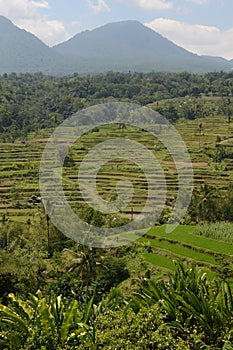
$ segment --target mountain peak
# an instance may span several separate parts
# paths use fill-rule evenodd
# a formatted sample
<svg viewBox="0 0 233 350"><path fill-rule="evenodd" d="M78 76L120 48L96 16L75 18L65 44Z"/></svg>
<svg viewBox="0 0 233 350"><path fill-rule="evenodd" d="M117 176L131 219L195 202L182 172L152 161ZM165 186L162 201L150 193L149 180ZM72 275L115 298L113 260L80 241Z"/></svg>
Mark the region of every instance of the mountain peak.
<svg viewBox="0 0 233 350"><path fill-rule="evenodd" d="M129 20L127 21L115 22L106 24L90 31L84 31L75 35L74 37L63 43L59 44L54 47L57 51L64 53L85 55L88 54L106 55L108 56L116 53L121 55L136 54L140 56L145 50L149 50L151 52L160 50L166 46L166 52L186 51L179 47L144 25L135 20Z"/></svg>
<svg viewBox="0 0 233 350"><path fill-rule="evenodd" d="M0 16L0 74L11 72L31 72L40 71L44 73L59 75L71 74L75 72L83 74L103 73L110 70L124 72L148 72L152 71L177 72L186 70L190 72L201 73L209 71L232 69L230 62L215 58L201 57L191 53L183 48L178 46L146 26L136 20L129 20L111 23L106 24L93 30L87 30L77 34L74 37L63 43L50 48L46 45L34 35L14 25L10 20L3 16Z"/></svg>
<svg viewBox="0 0 233 350"><path fill-rule="evenodd" d="M118 27L123 26L143 26L143 25L140 21L136 20L132 20L133 19L129 20L125 20L114 22L110 22L103 25L99 27L94 29L94 30L100 28L107 26L109 27L110 26L114 26Z"/></svg>
<svg viewBox="0 0 233 350"><path fill-rule="evenodd" d="M95 29L78 33L74 37L63 43L56 45L53 49L64 56L72 58L81 73L90 73L105 72L109 70L120 71L137 71L148 72L153 70L158 71L168 71L177 72L185 70L200 73L208 71L226 69L227 63L216 61L196 55L175 44L161 35L136 20L127 20L118 22L109 23Z"/></svg>

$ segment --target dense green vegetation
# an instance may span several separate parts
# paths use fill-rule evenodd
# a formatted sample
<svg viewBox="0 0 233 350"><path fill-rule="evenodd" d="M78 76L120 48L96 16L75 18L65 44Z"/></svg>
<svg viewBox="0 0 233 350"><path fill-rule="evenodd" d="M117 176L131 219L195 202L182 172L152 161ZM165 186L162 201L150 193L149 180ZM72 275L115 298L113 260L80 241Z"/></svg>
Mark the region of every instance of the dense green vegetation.
<svg viewBox="0 0 233 350"><path fill-rule="evenodd" d="M219 112L227 116L231 116L233 112L231 102L233 91L233 73L211 73L201 76L188 73L172 74L151 73L147 74L140 73L128 74L108 72L109 73L83 77L76 74L68 77L58 78L43 75L39 73L33 74L5 74L0 77L0 101L1 105L0 116L0 128L2 140L14 140L18 137L26 137L29 132L58 125L61 121L80 109L99 102L119 100L136 102L143 105L156 102L155 107L171 120L185 118L190 120L215 114ZM179 99L169 101L157 105L158 101L183 97L187 96L196 98L191 103L187 101L181 108ZM209 97L207 100L197 99L203 94ZM213 97L222 97L217 104L218 99Z"/></svg>
<svg viewBox="0 0 233 350"><path fill-rule="evenodd" d="M233 272L233 251L232 232L233 204L232 189L233 167L232 159L233 149L232 123L233 74L211 73L201 76L186 73L176 74L124 74L110 72L104 75L82 77L77 75L61 78L48 77L41 74L11 74L0 77L0 270L0 349L30 350L77 349L193 349L233 349L233 305L232 294ZM54 127L74 112L100 102L119 100L137 102L162 112L176 127L186 142L193 163L194 175L194 192L187 214L182 223L170 234L166 233L166 221L170 214L177 191L177 176L175 166L169 154L159 142L149 134L126 125L122 128L117 125L103 126L83 136L81 142L75 144L70 150L64 163L63 180L65 194L72 207L86 221L95 225L108 227L125 223L140 212L146 197L146 181L140 169L134 163L118 161L108 162L98 174L98 189L105 200L112 200L116 194L116 183L122 178L132 181L136 190L131 205L113 219L112 215L100 215L83 204L76 184L78 167L81 160L92 147L108 137L126 137L141 142L157 156L164 170L168 187L166 204L162 214L153 227L134 243L120 248L100 249L79 245L67 238L53 226L45 212L42 204L28 202L32 195L39 195L38 174L40 158L45 144Z"/></svg>
<svg viewBox="0 0 233 350"><path fill-rule="evenodd" d="M230 287L228 283L217 280L213 282L208 279L205 273L194 266L187 267L177 262L174 274L170 274L165 278L150 279L146 278L141 281L138 291L129 296L125 299L119 289L112 289L109 295L96 306L93 302L93 298L86 304L78 303L77 300L67 299L60 296L47 298L39 291L34 295L30 295L26 301L10 293L10 302L8 306L0 305L0 323L1 327L0 340L0 348L5 349L72 349L76 348L85 349L213 349L232 349L232 323L233 301Z"/></svg>
<svg viewBox="0 0 233 350"><path fill-rule="evenodd" d="M231 222L217 222L210 225L209 223L203 224L201 227L199 226L196 227L194 233L203 236L210 238L219 240L223 240L231 244L233 243L233 237L232 232L233 230L233 226Z"/></svg>

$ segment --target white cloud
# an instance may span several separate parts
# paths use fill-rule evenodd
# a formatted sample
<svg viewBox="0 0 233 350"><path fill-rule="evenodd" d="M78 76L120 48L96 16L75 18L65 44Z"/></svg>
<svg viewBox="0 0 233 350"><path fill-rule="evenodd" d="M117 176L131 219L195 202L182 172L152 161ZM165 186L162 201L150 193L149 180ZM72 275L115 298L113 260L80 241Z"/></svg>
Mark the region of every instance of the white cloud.
<svg viewBox="0 0 233 350"><path fill-rule="evenodd" d="M90 9L96 13L106 12L110 12L111 11L110 7L106 4L104 0L98 0L98 3L95 5L92 1L88 0L88 5Z"/></svg>
<svg viewBox="0 0 233 350"><path fill-rule="evenodd" d="M19 0L9 0L11 1L0 0L0 11L1 15L5 16L13 20L13 19L22 18L29 18L36 15L39 8L40 9L48 9L50 4L46 1L41 1Z"/></svg>
<svg viewBox="0 0 233 350"><path fill-rule="evenodd" d="M49 8L49 3L46 1L38 1L40 2L36 1L31 1L32 6L34 6L38 8Z"/></svg>
<svg viewBox="0 0 233 350"><path fill-rule="evenodd" d="M208 2L210 0L185 0L188 2L197 3L195 4L202 5Z"/></svg>
<svg viewBox="0 0 233 350"><path fill-rule="evenodd" d="M50 7L48 1L42 0L12 0L8 1L4 0L0 0L0 14L10 19L13 23L19 27L24 29L34 34L47 44L52 45L67 39L69 36L67 32L64 27L63 23L59 21L50 19L43 13L40 11L48 10Z"/></svg>
<svg viewBox="0 0 233 350"><path fill-rule="evenodd" d="M81 26L81 22L79 21L73 21L70 23L71 27L76 28Z"/></svg>
<svg viewBox="0 0 233 350"><path fill-rule="evenodd" d="M52 46L60 42L67 40L70 36L66 31L64 26L62 22L55 20L48 20L41 18L43 19L37 18L39 19L27 19L17 20L17 26L21 27L19 28L25 29L35 35L48 45Z"/></svg>
<svg viewBox="0 0 233 350"><path fill-rule="evenodd" d="M149 23L145 23L145 25L158 32L170 40L192 52L202 55L206 55L221 56L229 59L233 59L233 49L232 45L233 39L233 28L224 31L214 26L210 26L200 25L197 24L193 25L173 20L162 18L158 18Z"/></svg>
<svg viewBox="0 0 233 350"><path fill-rule="evenodd" d="M173 7L173 3L169 1L163 0L123 0L121 1L141 8L147 10L154 10L152 9L159 10L167 10L172 8Z"/></svg>

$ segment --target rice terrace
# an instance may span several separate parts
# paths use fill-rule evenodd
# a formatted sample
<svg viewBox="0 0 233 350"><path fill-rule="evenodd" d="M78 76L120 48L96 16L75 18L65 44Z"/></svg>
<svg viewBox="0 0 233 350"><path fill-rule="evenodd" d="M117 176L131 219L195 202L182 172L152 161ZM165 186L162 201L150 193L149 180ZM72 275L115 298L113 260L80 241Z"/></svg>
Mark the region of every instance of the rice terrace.
<svg viewBox="0 0 233 350"><path fill-rule="evenodd" d="M232 349L233 335L232 329L233 237L233 73L209 73L202 75L186 73L109 73L90 76L73 75L64 77L52 77L40 73L28 74L6 74L0 77L0 218L0 349L199 349ZM114 101L138 103L162 114L178 131L185 143L191 158L193 170L193 193L186 215L173 232L167 233L166 229L176 201L178 190L178 172L173 158L161 141L149 132L125 123L118 123L98 126L86 133L69 149L63 165L62 182L66 198L74 212L90 225L107 228L120 227L145 214L143 210L148 194L148 184L145 174L136 163L118 157L106 162L99 171L96 178L98 193L106 201L111 202L117 198L117 183L123 179L123 192L130 182L134 190L132 199L126 207L115 214L104 214L94 210L85 202L78 184L78 173L81 162L94 147L109 139L128 139L141 143L156 157L164 173L167 188L165 204L161 214L152 227L139 233L131 232L138 239L122 247L100 249L87 246L78 244L67 237L55 227L43 205L39 188L39 170L42 153L51 134L59 124L71 115L88 107ZM130 327L126 318L131 316L138 328L138 335L132 323ZM38 306L38 317L30 318ZM148 321L142 322L148 309ZM143 324L148 335L143 338ZM156 325L153 333L150 328L151 324ZM121 307L127 315L122 318ZM112 334L111 323L117 332ZM25 324L18 333L20 324ZM42 330L42 324L48 325Z"/></svg>

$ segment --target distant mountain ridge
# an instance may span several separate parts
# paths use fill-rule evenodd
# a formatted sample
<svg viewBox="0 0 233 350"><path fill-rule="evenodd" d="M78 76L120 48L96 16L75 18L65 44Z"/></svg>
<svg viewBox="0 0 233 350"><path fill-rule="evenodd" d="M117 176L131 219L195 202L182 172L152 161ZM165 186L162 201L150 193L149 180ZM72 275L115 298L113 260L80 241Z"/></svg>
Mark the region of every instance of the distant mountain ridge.
<svg viewBox="0 0 233 350"><path fill-rule="evenodd" d="M126 21L110 23L90 31L89 30L79 33L72 38L62 43L51 48L45 44L34 35L17 27L10 21L4 17L0 16L0 74L12 72L33 72L40 71L43 73L57 75L63 75L75 73L84 74L91 74L109 71L109 70L126 72L130 71L145 72L155 71L172 72L180 72L186 70L190 72L201 73L211 71L230 70L233 65L233 61L228 61L220 57L200 56L196 55L175 44L137 21Z"/></svg>
<svg viewBox="0 0 233 350"><path fill-rule="evenodd" d="M101 53L102 56L115 54L119 55L119 49L123 49L120 53L122 55L130 54L135 51L144 53L149 51L153 52L156 44L156 50L160 50L165 48L168 54L174 53L175 54L179 52L187 53L188 52L184 49L175 45L171 42L163 38L161 35L146 27L137 21L132 20L130 21L125 21L107 24L91 31L87 30L77 34L72 38L63 43L53 46L58 51L73 54L90 54L94 53L99 55ZM166 40L166 49L165 46L165 40Z"/></svg>
<svg viewBox="0 0 233 350"><path fill-rule="evenodd" d="M158 71L166 71L179 72L185 70L200 73L216 70L227 70L231 68L227 60L220 62L214 58L210 58L196 55L175 44L149 28L137 21L132 20L106 24L91 31L85 31L76 35L67 41L54 47L55 52L62 54L65 57L70 57L76 65L80 67L84 73L94 73L93 67L102 72L110 69L124 71L137 71L148 72L153 70Z"/></svg>
<svg viewBox="0 0 233 350"><path fill-rule="evenodd" d="M52 50L34 35L14 25L11 21L0 15L0 74L12 72L20 73L23 72L36 72L41 71L45 73L57 74L59 68L60 72L64 67L64 59ZM54 66L54 62L56 62L56 69Z"/></svg>

